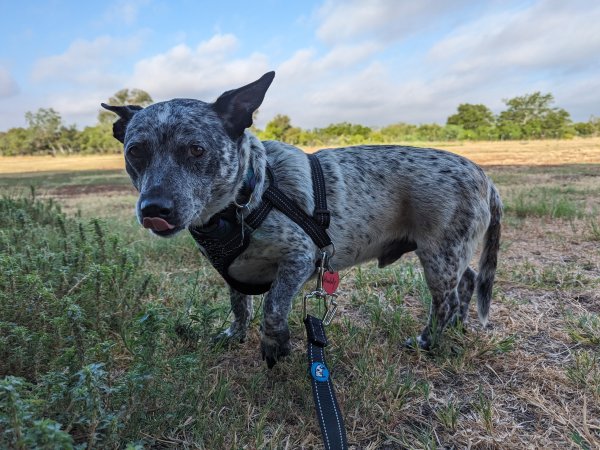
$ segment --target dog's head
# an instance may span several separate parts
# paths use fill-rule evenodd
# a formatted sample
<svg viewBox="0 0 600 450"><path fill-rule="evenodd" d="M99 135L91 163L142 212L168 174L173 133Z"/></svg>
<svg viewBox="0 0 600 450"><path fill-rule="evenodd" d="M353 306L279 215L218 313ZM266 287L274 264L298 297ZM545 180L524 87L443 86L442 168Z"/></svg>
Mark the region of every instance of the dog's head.
<svg viewBox="0 0 600 450"><path fill-rule="evenodd" d="M196 222L202 223L231 203L244 177L242 148L245 138L245 129L252 125L252 115L262 102L265 94L274 77L274 72L269 72L253 83L224 93L213 103L187 99L178 99L154 104L145 108L137 106L111 106L103 103L102 106L120 116L113 126L114 137L124 144L125 164L133 184L140 194L135 211L140 222L159 236L170 236Z"/></svg>

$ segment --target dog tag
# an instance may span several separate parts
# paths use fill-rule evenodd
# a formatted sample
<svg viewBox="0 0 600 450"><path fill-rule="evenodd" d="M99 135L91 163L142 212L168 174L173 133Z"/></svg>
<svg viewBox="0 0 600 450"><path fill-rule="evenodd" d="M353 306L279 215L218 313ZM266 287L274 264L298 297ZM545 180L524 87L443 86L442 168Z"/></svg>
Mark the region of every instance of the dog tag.
<svg viewBox="0 0 600 450"><path fill-rule="evenodd" d="M325 291L330 295L334 294L337 289L339 285L339 281L340 281L338 272L330 272L326 271L323 276L322 284Z"/></svg>

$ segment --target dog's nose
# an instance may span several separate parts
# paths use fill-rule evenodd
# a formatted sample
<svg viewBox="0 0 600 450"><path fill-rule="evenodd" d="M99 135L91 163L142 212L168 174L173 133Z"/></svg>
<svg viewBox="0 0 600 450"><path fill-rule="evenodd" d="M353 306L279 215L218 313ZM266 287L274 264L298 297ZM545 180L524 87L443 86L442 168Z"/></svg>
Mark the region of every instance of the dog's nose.
<svg viewBox="0 0 600 450"><path fill-rule="evenodd" d="M172 199L166 197L156 196L152 196L142 200L140 205L143 218L144 217L157 217L165 219L168 219L173 211L174 207L174 203Z"/></svg>

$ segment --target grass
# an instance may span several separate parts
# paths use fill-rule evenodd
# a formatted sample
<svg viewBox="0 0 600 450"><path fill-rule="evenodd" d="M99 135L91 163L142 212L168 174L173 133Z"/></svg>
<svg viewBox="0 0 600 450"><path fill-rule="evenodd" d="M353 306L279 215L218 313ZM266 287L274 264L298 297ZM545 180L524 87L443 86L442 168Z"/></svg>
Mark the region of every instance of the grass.
<svg viewBox="0 0 600 450"><path fill-rule="evenodd" d="M520 218L530 217L531 216L568 219L579 218L584 214L580 207L575 202L564 196L559 192L553 192L543 189L535 189L526 192L521 191L512 199L505 204L505 211L510 214L513 214Z"/></svg>
<svg viewBox="0 0 600 450"><path fill-rule="evenodd" d="M189 235L167 240L153 239L135 223L132 212L135 196L121 171L96 171L2 176L0 184L15 194L0 200L0 448L285 448L312 448L320 445L320 432L316 422L306 372L304 333L297 300L290 318L293 353L270 372L259 358L260 299L256 298L254 319L246 343L213 347L209 339L230 320L227 290L217 273L199 255ZM382 270L369 263L342 273L339 315L328 330L328 356L351 443L356 448L597 448L600 444L600 257L593 232L597 219L597 166L570 166L547 168L494 168L489 171L509 205L489 330L480 328L472 309L468 330L447 329L439 347L429 352L410 352L401 343L421 330L431 300L417 259L410 255ZM547 212L519 216L512 207L519 195L535 204L546 195L546 203L562 197L578 211L565 217ZM30 183L38 186L35 198L28 192Z"/></svg>

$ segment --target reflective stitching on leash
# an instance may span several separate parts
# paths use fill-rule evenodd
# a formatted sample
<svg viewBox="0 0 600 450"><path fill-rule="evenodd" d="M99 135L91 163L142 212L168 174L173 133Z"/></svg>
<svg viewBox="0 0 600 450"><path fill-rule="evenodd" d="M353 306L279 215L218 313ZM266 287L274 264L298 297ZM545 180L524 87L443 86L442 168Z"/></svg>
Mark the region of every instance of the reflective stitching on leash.
<svg viewBox="0 0 600 450"><path fill-rule="evenodd" d="M320 422L324 431L327 447L328 449L331 448L324 420L323 410L322 410L320 397L319 396L319 392L317 382L314 378L311 377L313 384L314 382L314 387L315 397L316 397L320 415L318 415ZM309 342L310 357L312 361L313 358L313 344Z"/></svg>
<svg viewBox="0 0 600 450"><path fill-rule="evenodd" d="M338 409L334 407L333 409L336 417L336 421L338 426L338 430L340 438L340 442L344 442L343 435L343 434L339 417L337 410ZM331 381L327 383L327 385L330 395L332 402L335 406L335 399L334 399L332 390L331 385Z"/></svg>

